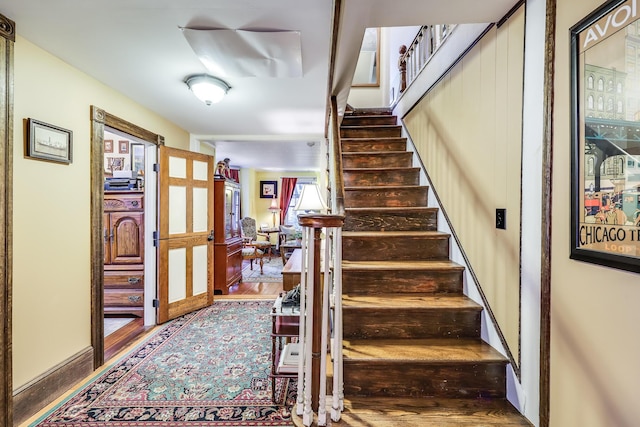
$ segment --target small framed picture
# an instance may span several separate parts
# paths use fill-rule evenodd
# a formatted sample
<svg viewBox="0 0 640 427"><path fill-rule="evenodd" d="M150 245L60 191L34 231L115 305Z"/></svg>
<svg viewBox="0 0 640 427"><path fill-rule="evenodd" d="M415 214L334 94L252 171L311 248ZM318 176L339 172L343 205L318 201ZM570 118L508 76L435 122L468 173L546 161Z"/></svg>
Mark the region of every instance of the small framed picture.
<svg viewBox="0 0 640 427"><path fill-rule="evenodd" d="M104 152L107 153L113 153L113 145L114 141L112 140L104 140Z"/></svg>
<svg viewBox="0 0 640 427"><path fill-rule="evenodd" d="M129 152L129 141L125 140L121 140L120 142L119 140L119 153L124 154L128 154Z"/></svg>
<svg viewBox="0 0 640 427"><path fill-rule="evenodd" d="M27 133L26 156L31 158L68 164L72 163L72 131L29 118L27 121Z"/></svg>
<svg viewBox="0 0 640 427"><path fill-rule="evenodd" d="M277 197L277 181L260 181L260 198L272 198Z"/></svg>

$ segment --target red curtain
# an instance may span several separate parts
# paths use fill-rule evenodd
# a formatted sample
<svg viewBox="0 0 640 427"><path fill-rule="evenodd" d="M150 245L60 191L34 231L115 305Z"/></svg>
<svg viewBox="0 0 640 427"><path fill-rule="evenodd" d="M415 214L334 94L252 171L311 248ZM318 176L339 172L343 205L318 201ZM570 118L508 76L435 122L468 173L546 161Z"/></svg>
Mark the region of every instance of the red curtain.
<svg viewBox="0 0 640 427"><path fill-rule="evenodd" d="M280 224L284 224L284 220L286 216L292 196L293 195L297 180L297 178L282 178L282 181L280 197Z"/></svg>
<svg viewBox="0 0 640 427"><path fill-rule="evenodd" d="M228 177L236 182L240 183L239 182L239 170L237 169L228 169Z"/></svg>

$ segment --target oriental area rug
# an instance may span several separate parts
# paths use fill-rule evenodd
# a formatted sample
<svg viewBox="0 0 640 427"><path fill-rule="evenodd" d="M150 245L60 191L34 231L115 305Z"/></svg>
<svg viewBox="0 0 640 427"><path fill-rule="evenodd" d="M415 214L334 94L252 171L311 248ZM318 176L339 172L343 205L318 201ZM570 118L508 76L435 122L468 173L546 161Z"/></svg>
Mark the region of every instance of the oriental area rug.
<svg viewBox="0 0 640 427"><path fill-rule="evenodd" d="M245 426L291 426L290 412L295 400L296 380L278 379L276 385L276 401L283 405L273 404L269 374L271 367L271 326L270 311L273 301L253 301L230 300L216 302L211 306L172 321L148 338L105 371L30 426L35 427L133 427L152 426L156 427Z"/></svg>
<svg viewBox="0 0 640 427"><path fill-rule="evenodd" d="M242 281L251 283L258 282L279 282L283 281L282 274L283 265L281 257L276 255L277 256L272 256L269 261L265 256L263 266L263 274L260 273L260 265L254 260L253 270L251 269L248 261L243 261Z"/></svg>

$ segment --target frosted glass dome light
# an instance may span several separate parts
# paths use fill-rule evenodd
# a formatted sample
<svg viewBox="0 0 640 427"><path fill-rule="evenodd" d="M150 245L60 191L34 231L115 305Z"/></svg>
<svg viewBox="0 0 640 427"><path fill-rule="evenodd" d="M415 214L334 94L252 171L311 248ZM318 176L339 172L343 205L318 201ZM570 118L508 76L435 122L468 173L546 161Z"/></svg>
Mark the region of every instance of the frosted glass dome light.
<svg viewBox="0 0 640 427"><path fill-rule="evenodd" d="M188 77L185 82L189 88L195 95L199 99L207 105L215 104L221 101L230 88L228 84L222 80L206 74L201 74Z"/></svg>

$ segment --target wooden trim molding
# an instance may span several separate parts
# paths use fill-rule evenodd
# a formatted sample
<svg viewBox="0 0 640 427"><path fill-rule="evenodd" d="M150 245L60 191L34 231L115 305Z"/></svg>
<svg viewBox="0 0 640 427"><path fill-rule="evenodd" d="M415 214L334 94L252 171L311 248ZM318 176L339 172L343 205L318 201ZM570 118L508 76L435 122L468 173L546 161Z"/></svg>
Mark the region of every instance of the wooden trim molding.
<svg viewBox="0 0 640 427"><path fill-rule="evenodd" d="M18 425L25 421L67 391L77 383L89 375L93 372L93 348L87 347L20 388L15 393L13 397L14 403L14 412L15 424Z"/></svg>
<svg viewBox="0 0 640 427"><path fill-rule="evenodd" d="M540 398L539 413L540 427L548 427L550 422L550 353L551 309L551 253L552 207L553 135L553 113L554 99L556 16L556 0L546 0L546 21L544 77L544 104L543 119L544 123L543 138L543 165L541 213L541 279L540 312L540 365L539 382Z"/></svg>
<svg viewBox="0 0 640 427"><path fill-rule="evenodd" d="M109 113L95 106L90 106L91 128L91 158L90 162L91 214L91 232L90 243L92 256L91 261L91 342L93 349L94 368L104 365L104 281L103 277L104 263L104 249L102 231L104 226L103 218L104 152L104 135L105 127L111 128L156 145L164 145L164 137Z"/></svg>
<svg viewBox="0 0 640 427"><path fill-rule="evenodd" d="M4 16L0 15L0 161L0 232L2 236L0 240L0 313L0 375L3 384L0 388L0 427L8 427L13 425L12 338L12 237L13 225L12 221L13 213L12 205L13 197L13 117L14 101L13 103L15 23Z"/></svg>

